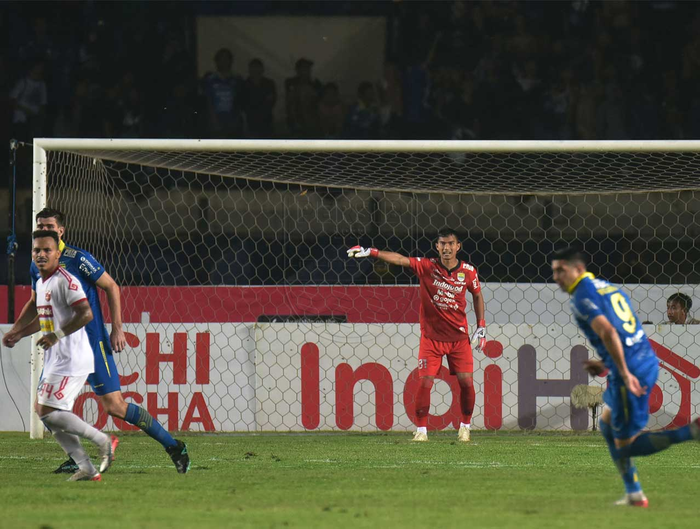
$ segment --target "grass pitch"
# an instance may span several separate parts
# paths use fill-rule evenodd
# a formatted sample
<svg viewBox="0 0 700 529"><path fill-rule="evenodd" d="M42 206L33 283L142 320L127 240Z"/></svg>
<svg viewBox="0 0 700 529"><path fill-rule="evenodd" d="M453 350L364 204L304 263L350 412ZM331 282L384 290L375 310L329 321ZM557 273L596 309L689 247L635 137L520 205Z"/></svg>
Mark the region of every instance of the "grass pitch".
<svg viewBox="0 0 700 529"><path fill-rule="evenodd" d="M650 501L649 510L611 506L611 502L622 496L623 488L602 439L595 434L474 433L470 444L457 444L455 432L432 433L428 443L410 443L408 434L203 434L179 436L187 442L193 463L189 475L178 475L164 451L143 434L122 434L115 464L99 483L66 483L66 475L50 474L65 458L52 437L33 442L26 434L0 434L0 527L14 528L137 527L244 527L267 528L308 527L355 528L374 527L563 528L596 527L627 528L699 528L700 512L700 443L690 442L674 447L659 455L636 459L640 477Z"/></svg>

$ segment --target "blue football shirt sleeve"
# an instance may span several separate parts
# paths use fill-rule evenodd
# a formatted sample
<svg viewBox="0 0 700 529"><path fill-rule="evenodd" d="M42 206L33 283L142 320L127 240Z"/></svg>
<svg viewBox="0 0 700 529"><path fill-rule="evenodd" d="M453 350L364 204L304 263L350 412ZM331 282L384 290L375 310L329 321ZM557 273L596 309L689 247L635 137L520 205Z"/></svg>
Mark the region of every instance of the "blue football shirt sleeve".
<svg viewBox="0 0 700 529"><path fill-rule="evenodd" d="M105 269L89 252L81 251L75 258L78 263L78 270L80 275L87 280L95 284L104 273Z"/></svg>
<svg viewBox="0 0 700 529"><path fill-rule="evenodd" d="M36 291L36 285L39 277L39 273L37 268L33 261L30 266L31 287L33 291Z"/></svg>
<svg viewBox="0 0 700 529"><path fill-rule="evenodd" d="M575 308L579 315L585 320L590 322L596 317L605 313L602 306L602 300L600 296L595 296L588 293L583 293L575 297Z"/></svg>

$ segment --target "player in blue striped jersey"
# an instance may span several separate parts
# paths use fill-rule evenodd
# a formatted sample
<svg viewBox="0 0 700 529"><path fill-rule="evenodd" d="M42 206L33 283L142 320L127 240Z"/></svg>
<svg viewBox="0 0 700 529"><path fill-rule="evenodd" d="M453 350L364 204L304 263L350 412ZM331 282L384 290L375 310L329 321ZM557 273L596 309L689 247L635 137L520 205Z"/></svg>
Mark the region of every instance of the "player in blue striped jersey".
<svg viewBox="0 0 700 529"><path fill-rule="evenodd" d="M616 504L643 507L648 507L648 501L642 490L632 457L649 455L662 451L674 444L694 439L700 441L700 418L682 428L660 432L642 432L649 418L649 396L658 376L659 362L641 325L640 320L632 309L629 297L618 288L586 271L586 263L582 254L572 247L554 253L552 261L554 279L561 289L571 295L571 307L577 324L602 360L588 360L585 365L590 375L600 375L608 368L608 387L604 395L605 406L600 421L600 430L608 445L611 456L624 482L627 495Z"/></svg>
<svg viewBox="0 0 700 529"><path fill-rule="evenodd" d="M67 244L61 239L59 246L60 254L59 265L79 279L87 297L94 316L93 320L85 327L95 359L95 372L89 376L88 380L106 412L140 428L163 446L170 456L179 473L187 473L190 463L185 443L174 439L146 409L125 401L121 393L119 375L111 352L121 352L126 346L125 336L122 330L120 294L118 286L104 268L89 252ZM37 267L33 262L30 269L32 280L32 299L25 306L13 327L2 339L6 346L11 347L23 337L29 335L33 320L30 309L35 296L35 285L40 276ZM59 210L46 208L36 215L36 230L55 230L62 237L65 231L64 216ZM112 318L112 333L108 333L104 323L97 287L105 290ZM56 472L76 472L75 462L68 460L58 468Z"/></svg>

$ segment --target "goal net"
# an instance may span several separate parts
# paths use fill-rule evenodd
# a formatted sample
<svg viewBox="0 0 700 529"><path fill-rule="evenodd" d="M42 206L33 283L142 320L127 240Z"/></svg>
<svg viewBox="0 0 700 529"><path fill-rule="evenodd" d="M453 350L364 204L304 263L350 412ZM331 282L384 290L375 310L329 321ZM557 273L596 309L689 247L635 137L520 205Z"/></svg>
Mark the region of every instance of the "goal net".
<svg viewBox="0 0 700 529"><path fill-rule="evenodd" d="M604 387L604 378L589 380L580 363L594 353L573 322L566 294L556 292L548 259L555 247L576 243L589 255L593 273L625 286L664 367L652 395L652 429L679 424L700 411L700 326L667 325L667 297L680 292L698 301L700 246L700 142L401 142L86 140L39 139L35 143L35 213L46 205L66 213L66 242L92 252L120 286L128 350L115 356L125 398L148 408L168 429L204 431L405 430L413 428L419 335L417 282L410 272L375 260L348 260L345 249L358 243L415 256L433 256L438 229L454 227L462 239L462 258L477 266L484 288L488 341L486 351L474 354L477 397L473 427L491 429L586 429L592 427L591 409L573 407L571 393L577 385ZM459 422L459 388L444 367L433 390L429 428L444 429ZM100 428L131 429L125 422L108 418L87 385L74 410ZM468 302L468 325L476 323Z"/></svg>

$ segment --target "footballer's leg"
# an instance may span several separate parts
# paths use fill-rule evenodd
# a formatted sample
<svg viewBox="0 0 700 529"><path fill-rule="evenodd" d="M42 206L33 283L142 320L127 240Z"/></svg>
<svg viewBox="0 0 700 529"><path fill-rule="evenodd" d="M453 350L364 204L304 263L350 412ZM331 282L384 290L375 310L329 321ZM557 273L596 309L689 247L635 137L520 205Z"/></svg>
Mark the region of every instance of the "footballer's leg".
<svg viewBox="0 0 700 529"><path fill-rule="evenodd" d="M416 398L416 404L415 409L417 429L413 436L412 441L421 442L428 441L427 430L427 424L430 406L430 394L434 381L434 377L430 376L421 376Z"/></svg>
<svg viewBox="0 0 700 529"><path fill-rule="evenodd" d="M88 424L70 411L77 396L84 385L85 377L77 377L58 375L48 376L40 385L35 408L42 421L50 428L56 440L64 450L76 463L78 469L69 480L73 481L82 480L90 480L97 481L101 479L99 471L94 467L87 453L82 446L79 438L89 439L100 447L109 442L109 437ZM48 387L50 391L44 391Z"/></svg>
<svg viewBox="0 0 700 529"><path fill-rule="evenodd" d="M460 390L460 398L461 420L458 435L459 442L469 442L471 421L475 402L475 392L473 380L473 358L471 346L468 340L455 342L454 349L447 357L451 373L456 374Z"/></svg>
<svg viewBox="0 0 700 529"><path fill-rule="evenodd" d="M421 336L419 351L418 366L420 382L416 396L415 407L416 423L417 429L413 437L412 441L423 442L428 441L427 430L427 426L430 407L430 393L434 383L434 378L437 375L442 364L442 353L436 349L438 344L434 341Z"/></svg>
<svg viewBox="0 0 700 529"><path fill-rule="evenodd" d="M139 428L152 438L161 444L171 458L179 473L185 473L189 470L190 464L189 457L185 443L174 439L166 429L143 407L125 401L121 392L118 371L109 347L100 342L97 346L93 347L95 354L95 371L88 379L104 408L109 415L123 420Z"/></svg>
<svg viewBox="0 0 700 529"><path fill-rule="evenodd" d="M599 424L601 433L606 441L612 459L622 479L625 488L626 496L615 504L639 507L648 507L648 502L643 491L633 459L626 453L620 452L619 447L630 442L646 424L646 419L642 417L643 423L634 413L633 402L630 397L625 386L615 379L609 379L609 383L604 395L605 405Z"/></svg>
<svg viewBox="0 0 700 529"><path fill-rule="evenodd" d="M617 440L617 449L625 457L637 457L651 455L665 450L673 445L700 438L700 433L698 420L680 428L658 432L649 432L639 433L646 426L649 414L648 409L648 403L650 392L640 397L629 395L629 419L633 427L626 441ZM654 366L650 373L645 373L637 376L642 386L651 387L655 384L658 372L658 366Z"/></svg>

